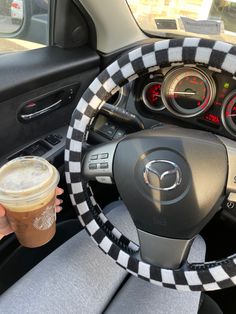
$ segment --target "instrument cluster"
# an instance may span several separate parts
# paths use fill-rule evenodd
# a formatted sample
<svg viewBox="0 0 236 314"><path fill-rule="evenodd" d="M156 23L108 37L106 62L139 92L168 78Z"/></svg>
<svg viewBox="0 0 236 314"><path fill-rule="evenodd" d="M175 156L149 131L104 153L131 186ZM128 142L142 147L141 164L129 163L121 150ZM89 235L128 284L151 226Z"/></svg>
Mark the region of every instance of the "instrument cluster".
<svg viewBox="0 0 236 314"><path fill-rule="evenodd" d="M170 68L149 75L138 80L134 88L135 92L136 106L138 111L145 115L145 113L155 119L159 119L163 116L171 116L188 122L192 124L201 126L204 129L211 130L222 135L236 138L236 81L231 77L223 73L214 72L202 66L187 66Z"/></svg>

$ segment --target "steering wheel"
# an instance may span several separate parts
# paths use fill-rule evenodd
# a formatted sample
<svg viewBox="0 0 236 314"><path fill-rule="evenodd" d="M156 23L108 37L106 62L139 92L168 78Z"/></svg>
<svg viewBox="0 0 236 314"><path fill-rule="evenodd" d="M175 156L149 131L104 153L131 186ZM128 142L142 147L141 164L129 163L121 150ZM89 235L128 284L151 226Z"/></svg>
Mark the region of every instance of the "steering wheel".
<svg viewBox="0 0 236 314"><path fill-rule="evenodd" d="M192 130L171 126L166 126L131 134L120 140L96 146L86 153L82 164L82 144L86 141L90 125L103 104L126 83L146 74L167 66L204 65L216 72L226 71L236 79L236 47L227 43L196 38L186 38L160 41L140 47L126 54L110 65L93 81L81 98L73 114L67 135L65 155L66 178L72 203L77 209L80 221L99 248L119 265L133 275L160 286L187 291L204 291L221 289L236 285L236 254L221 260L202 263L187 263L186 258L194 238L218 211L225 196L235 197L236 189L236 143L207 132ZM97 205L87 182L95 180L106 183L115 182L119 192L130 213L137 230L140 242L140 247L128 239L115 228ZM137 258L139 249L141 258Z"/></svg>

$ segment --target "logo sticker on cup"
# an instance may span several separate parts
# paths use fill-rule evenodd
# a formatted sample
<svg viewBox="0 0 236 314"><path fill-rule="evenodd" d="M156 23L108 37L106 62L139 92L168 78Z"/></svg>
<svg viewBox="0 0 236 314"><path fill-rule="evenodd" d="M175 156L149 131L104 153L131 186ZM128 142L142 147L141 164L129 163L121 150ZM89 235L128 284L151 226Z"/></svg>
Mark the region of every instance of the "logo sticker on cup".
<svg viewBox="0 0 236 314"><path fill-rule="evenodd" d="M34 219L33 224L34 227L39 230L46 230L50 228L53 224L55 220L55 206L48 206L42 213L40 216Z"/></svg>

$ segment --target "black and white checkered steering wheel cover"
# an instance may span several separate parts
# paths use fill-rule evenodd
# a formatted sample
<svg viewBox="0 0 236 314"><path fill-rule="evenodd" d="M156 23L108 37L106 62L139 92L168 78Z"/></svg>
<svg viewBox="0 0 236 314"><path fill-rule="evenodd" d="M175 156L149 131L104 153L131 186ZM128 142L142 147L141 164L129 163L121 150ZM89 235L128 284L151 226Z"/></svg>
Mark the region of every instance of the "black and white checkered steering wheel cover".
<svg viewBox="0 0 236 314"><path fill-rule="evenodd" d="M132 274L156 285L186 291L205 291L221 289L236 285L236 254L223 260L194 264L185 264L182 268L175 270L161 268L139 260L135 256L138 246L125 238L111 223L100 210L93 210L97 205L92 195L88 196L87 189L82 182L81 169L81 157L82 143L86 140L88 130L96 114L106 100L119 90L121 86L147 73L153 72L167 66L180 66L202 64L214 71L219 72L224 71L230 73L236 80L236 47L227 43L196 38L186 38L174 40L165 40L142 46L126 54L106 68L90 85L81 98L75 110L68 130L65 154L66 178L72 203L77 209L80 221L96 244L119 265Z"/></svg>

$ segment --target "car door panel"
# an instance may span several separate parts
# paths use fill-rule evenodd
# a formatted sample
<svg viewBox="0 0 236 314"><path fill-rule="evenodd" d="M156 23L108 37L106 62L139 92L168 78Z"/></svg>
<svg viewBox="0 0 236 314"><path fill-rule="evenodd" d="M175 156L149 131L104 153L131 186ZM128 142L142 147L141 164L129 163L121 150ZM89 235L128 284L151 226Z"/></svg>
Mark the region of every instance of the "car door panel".
<svg viewBox="0 0 236 314"><path fill-rule="evenodd" d="M100 70L100 58L98 54L87 46L79 48L65 49L54 47L50 47L19 53L0 55L0 116L1 120L0 127L0 166L9 160L18 156L31 154L41 156L53 163L61 173L61 180L60 184L63 188L64 180L63 166L64 162L64 148L67 129L72 113L84 91ZM72 208L66 207L58 221L57 227L58 231L55 239L42 249L34 250L37 259L33 259L34 253L28 250L21 247L13 234L0 240L0 276L2 280L0 286L0 294L4 291L37 263L74 234L80 230L79 222L73 220L75 214L70 212ZM47 110L35 118L23 120L22 114L29 114L31 111L24 111L25 106L29 105L29 109L32 105L41 103L37 111ZM15 261L15 253L20 255L24 259L29 251L30 263L22 263L26 267L11 267L11 261ZM60 234L60 222L65 220L68 225ZM11 274L4 277L5 269L15 269ZM47 109L62 99L51 111ZM72 231L66 237L67 228ZM51 140L56 135L57 143ZM71 88L73 92L71 96L70 92Z"/></svg>
<svg viewBox="0 0 236 314"><path fill-rule="evenodd" d="M39 138L47 135L64 126L68 125L72 113L77 103L83 92L92 80L99 73L99 56L89 48L80 48L69 50L65 50L55 47L41 49L24 53L18 53L4 56L0 56L0 67L4 74L0 76L0 114L1 118L0 131L0 160L4 161L16 151ZM32 104L39 99L44 99L49 102L45 107L52 105L53 101L52 95L58 94L66 88L74 87L73 101L64 102L60 107L34 119L27 121L23 121L19 117L19 112L25 104ZM8 62L11 57L13 62Z"/></svg>
<svg viewBox="0 0 236 314"><path fill-rule="evenodd" d="M31 90L58 80L95 67L99 65L99 57L96 52L87 47L83 47L70 49L64 49L57 47L47 47L28 51L2 55L0 57L0 66L2 75L0 75L0 89L1 101L8 99Z"/></svg>

